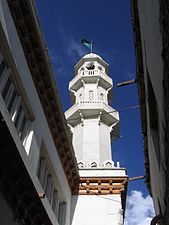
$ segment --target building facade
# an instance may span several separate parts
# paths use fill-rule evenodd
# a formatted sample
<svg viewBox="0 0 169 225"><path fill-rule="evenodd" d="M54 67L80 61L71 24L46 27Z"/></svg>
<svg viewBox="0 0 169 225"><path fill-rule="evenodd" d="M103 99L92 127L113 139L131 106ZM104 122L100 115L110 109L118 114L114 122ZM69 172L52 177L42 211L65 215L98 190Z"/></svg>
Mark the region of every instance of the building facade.
<svg viewBox="0 0 169 225"><path fill-rule="evenodd" d="M79 189L72 198L72 208L73 212L72 219L72 225L85 224L99 225L106 224L118 225L123 224L125 206L126 190L127 178L125 169L120 167L118 162L116 166L112 160L111 141L119 137L119 113L109 105L112 92L113 83L108 74L109 65L99 56L93 53L85 55L75 66L74 71L74 77L69 84L69 88L73 104L73 106L65 113L68 125L72 134L72 140L79 169L80 178Z"/></svg>
<svg viewBox="0 0 169 225"><path fill-rule="evenodd" d="M0 213L0 224L7 225L33 224L40 225L56 224L63 225L70 225L71 202L72 194L77 189L79 177L78 169L72 145L68 137L67 126L50 63L45 43L40 29L34 1L20 0L13 1L1 0L0 3L0 134L0 204L1 208Z"/></svg>
<svg viewBox="0 0 169 225"><path fill-rule="evenodd" d="M62 107L46 46L40 27L34 0L0 0L0 134L0 224L7 225L66 225L87 224L98 225L107 224L118 225L123 224L125 205L127 178L125 169L120 167L119 163L113 164L111 152L111 141L118 137L119 119L118 112L109 106L112 86L112 80L108 75L108 64L98 55L90 54L83 57L75 67L75 77L70 83L70 89L72 100L74 104L66 113L68 128ZM71 130L73 140L70 140L70 130Z"/></svg>
<svg viewBox="0 0 169 225"><path fill-rule="evenodd" d="M141 116L142 128L144 143L145 160L146 180L148 188L154 202L156 217L153 224L160 221L163 224L169 224L168 220L169 208L169 191L168 187L169 181L168 173L169 169L168 145L169 141L169 116L168 109L169 103L168 99L169 87L169 80L168 75L169 69L168 65L169 55L169 35L168 31L169 25L169 5L168 1L153 0L148 1L132 0L132 14L134 37L136 52L137 79L141 111Z"/></svg>

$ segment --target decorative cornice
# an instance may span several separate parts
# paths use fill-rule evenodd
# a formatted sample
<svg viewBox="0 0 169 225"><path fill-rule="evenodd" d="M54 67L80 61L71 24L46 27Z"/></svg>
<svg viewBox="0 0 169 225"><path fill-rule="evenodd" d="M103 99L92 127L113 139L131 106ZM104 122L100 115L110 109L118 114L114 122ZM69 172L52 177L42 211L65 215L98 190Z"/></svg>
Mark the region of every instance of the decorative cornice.
<svg viewBox="0 0 169 225"><path fill-rule="evenodd" d="M126 177L80 177L79 184L79 188L75 194L84 195L99 195L116 194L121 194L121 193L126 191L126 185L128 178Z"/></svg>
<svg viewBox="0 0 169 225"><path fill-rule="evenodd" d="M128 177L126 176L122 177L80 177L79 182L79 188L76 189L73 194L76 195L111 195L120 194L121 196L122 206L123 212L125 212L126 200L127 187L128 181Z"/></svg>
<svg viewBox="0 0 169 225"><path fill-rule="evenodd" d="M55 81L54 76L51 65L46 46L44 40L43 35L40 29L39 23L36 10L33 1L27 0L8 0L9 5L15 24L29 67L41 102L45 113L48 124L52 134L53 138L55 144L66 176L72 193L78 184L78 179L79 177L77 164L72 145L70 140L69 140L66 122L64 115L63 110L58 92Z"/></svg>

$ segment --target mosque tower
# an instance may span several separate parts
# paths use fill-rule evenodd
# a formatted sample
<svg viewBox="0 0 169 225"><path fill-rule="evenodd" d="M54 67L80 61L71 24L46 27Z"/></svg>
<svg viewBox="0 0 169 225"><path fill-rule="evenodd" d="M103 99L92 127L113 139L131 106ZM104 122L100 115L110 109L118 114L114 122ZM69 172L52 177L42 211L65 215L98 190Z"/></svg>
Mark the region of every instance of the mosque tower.
<svg viewBox="0 0 169 225"><path fill-rule="evenodd" d="M111 141L115 140L119 135L119 113L109 105L111 99L113 83L112 80L108 75L109 65L98 55L91 53L84 56L74 67L74 78L70 81L69 86L70 94L73 104L71 108L65 112L66 118L72 134L72 140L79 168L80 179L79 188L72 198L72 225L122 225L123 223L125 204L127 180L126 171L124 168L120 168L119 162L115 165L112 160Z"/></svg>

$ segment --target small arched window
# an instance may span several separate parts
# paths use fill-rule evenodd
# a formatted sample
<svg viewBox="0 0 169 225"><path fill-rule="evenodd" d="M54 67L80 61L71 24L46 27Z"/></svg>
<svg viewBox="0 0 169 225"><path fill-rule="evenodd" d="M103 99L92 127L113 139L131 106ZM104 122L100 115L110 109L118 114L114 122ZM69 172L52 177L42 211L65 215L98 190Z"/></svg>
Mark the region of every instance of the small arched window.
<svg viewBox="0 0 169 225"><path fill-rule="evenodd" d="M84 68L83 66L80 70L80 71L82 74L83 76L84 74Z"/></svg>
<svg viewBox="0 0 169 225"><path fill-rule="evenodd" d="M100 95L100 100L102 100L103 102L104 98L104 94L102 92Z"/></svg>
<svg viewBox="0 0 169 225"><path fill-rule="evenodd" d="M89 62L86 66L87 69L90 70L94 70L95 68L94 62Z"/></svg>
<svg viewBox="0 0 169 225"><path fill-rule="evenodd" d="M82 100L82 94L80 92L79 96L79 100Z"/></svg>
<svg viewBox="0 0 169 225"><path fill-rule="evenodd" d="M98 69L101 71L104 69L100 66L98 66Z"/></svg>

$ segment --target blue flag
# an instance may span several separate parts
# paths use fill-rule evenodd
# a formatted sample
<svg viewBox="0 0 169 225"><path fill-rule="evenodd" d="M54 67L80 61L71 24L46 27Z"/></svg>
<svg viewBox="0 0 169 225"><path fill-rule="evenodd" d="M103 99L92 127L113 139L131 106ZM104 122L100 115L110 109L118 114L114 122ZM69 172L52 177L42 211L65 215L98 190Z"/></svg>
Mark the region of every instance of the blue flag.
<svg viewBox="0 0 169 225"><path fill-rule="evenodd" d="M85 39L81 39L81 43L83 44L91 50L92 53L92 42L89 41Z"/></svg>

